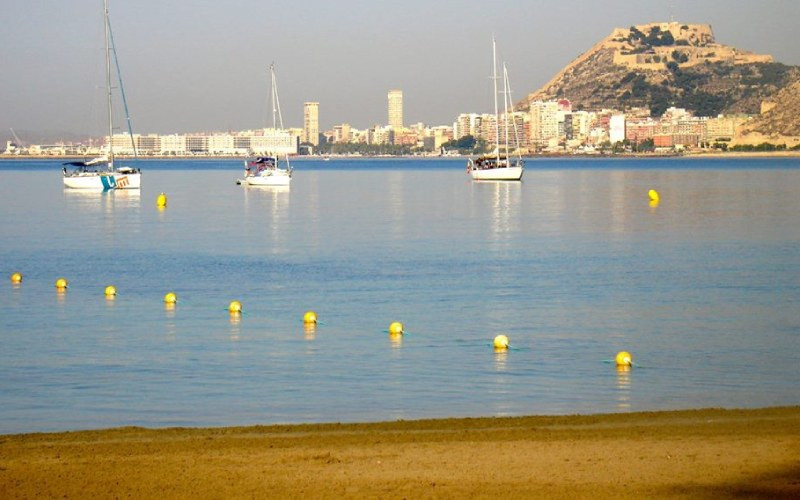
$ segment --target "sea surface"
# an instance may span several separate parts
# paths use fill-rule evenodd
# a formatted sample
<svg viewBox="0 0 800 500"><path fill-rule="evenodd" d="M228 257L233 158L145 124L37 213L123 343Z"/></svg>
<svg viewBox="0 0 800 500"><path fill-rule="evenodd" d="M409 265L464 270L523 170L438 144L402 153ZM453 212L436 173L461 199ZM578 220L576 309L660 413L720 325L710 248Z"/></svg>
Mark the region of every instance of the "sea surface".
<svg viewBox="0 0 800 500"><path fill-rule="evenodd" d="M290 189L250 188L234 184L243 169L239 160L142 160L142 192L85 193L63 189L59 161L1 161L0 174L0 433L71 430L134 425L150 427L369 421L450 417L619 412L707 407L757 407L800 404L800 159L681 159L529 159L522 183L472 182L465 173L463 159L368 159L294 162L295 172ZM609 362L620 349L633 353L635 367L620 372ZM490 342L501 332L510 338L511 350L495 354ZM406 333L400 340L386 334L391 321L404 322ZM315 330L304 328L301 317L310 309L321 319ZM244 311L239 318L227 312L230 301L241 300ZM61 276L69 280L67 293L57 293L53 283ZM167 291L179 296L174 310L162 303ZM17 270L24 274L22 285L13 286L8 277ZM107 284L118 288L114 301L103 297ZM168 208L157 210L156 197L165 192ZM658 206L649 204L649 189L661 193Z"/></svg>

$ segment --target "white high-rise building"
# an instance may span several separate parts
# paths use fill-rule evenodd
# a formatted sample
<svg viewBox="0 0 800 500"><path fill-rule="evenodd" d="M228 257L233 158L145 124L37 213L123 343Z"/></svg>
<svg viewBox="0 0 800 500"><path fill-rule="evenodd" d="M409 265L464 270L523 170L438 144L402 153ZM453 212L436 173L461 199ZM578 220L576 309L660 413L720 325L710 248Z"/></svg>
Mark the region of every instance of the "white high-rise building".
<svg viewBox="0 0 800 500"><path fill-rule="evenodd" d="M539 101L535 101L530 104L530 137L531 145L535 147L548 147L553 140L557 141L558 137L558 103L555 101L549 101L545 102Z"/></svg>
<svg viewBox="0 0 800 500"><path fill-rule="evenodd" d="M388 91L388 125L393 128L398 130L403 128L403 94L402 90L396 89Z"/></svg>
<svg viewBox="0 0 800 500"><path fill-rule="evenodd" d="M319 102L306 102L304 105L304 121L302 141L317 146L319 143Z"/></svg>

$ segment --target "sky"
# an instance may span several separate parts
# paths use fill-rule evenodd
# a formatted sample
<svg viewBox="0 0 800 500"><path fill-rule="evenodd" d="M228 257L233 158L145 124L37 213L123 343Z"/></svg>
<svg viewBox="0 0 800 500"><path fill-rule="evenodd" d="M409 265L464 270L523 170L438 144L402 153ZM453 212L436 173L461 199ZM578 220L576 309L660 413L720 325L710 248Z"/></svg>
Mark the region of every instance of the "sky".
<svg viewBox="0 0 800 500"><path fill-rule="evenodd" d="M408 0L388 2L376 0L109 0L111 21L134 131L142 134L237 130L271 126L268 66L274 61L284 125L302 127L304 101L318 101L322 131L342 122L361 129L387 122L387 91L395 87L404 90L404 123L451 124L459 113L492 111L491 37L497 37L498 59L506 62L515 101L543 85L563 67L616 28L658 21L711 24L718 42L759 53L768 53L784 64L800 65L796 26L800 13L800 0L631 0ZM0 137L9 136L8 130L103 135L105 127L102 0L0 0Z"/></svg>

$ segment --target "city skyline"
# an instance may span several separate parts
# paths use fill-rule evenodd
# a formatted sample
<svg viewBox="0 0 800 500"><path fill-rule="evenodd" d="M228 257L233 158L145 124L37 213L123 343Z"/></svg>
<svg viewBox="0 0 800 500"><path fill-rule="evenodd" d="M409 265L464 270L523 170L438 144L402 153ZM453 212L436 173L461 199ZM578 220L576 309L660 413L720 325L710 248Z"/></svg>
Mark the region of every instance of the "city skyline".
<svg viewBox="0 0 800 500"><path fill-rule="evenodd" d="M572 59L609 34L614 27L673 18L684 22L711 23L719 41L747 50L772 54L779 63L800 64L800 52L792 45L793 20L800 16L800 5L778 0L731 9L728 2L711 1L698 4L688 1L627 3L547 2L525 5L503 0L488 8L483 2L438 2L431 5L416 0L388 5L349 0L335 6L321 2L277 6L242 0L220 6L206 1L162 3L146 0L134 4L112 1L109 9L135 131L147 133L258 128L268 126L269 63L277 62L287 126L302 126L304 102L320 102L319 130L345 123L361 128L386 122L386 89L403 89L406 98L404 116L407 123L448 124L461 112L488 112L491 94L491 35L497 35L500 60L507 60L515 101L538 88ZM102 19L99 0L76 5L35 3L13 0L8 1L0 35L5 51L0 81L0 133L8 137L8 129L68 132L102 136ZM264 29L260 20L279 19ZM510 29L492 33L503 21Z"/></svg>

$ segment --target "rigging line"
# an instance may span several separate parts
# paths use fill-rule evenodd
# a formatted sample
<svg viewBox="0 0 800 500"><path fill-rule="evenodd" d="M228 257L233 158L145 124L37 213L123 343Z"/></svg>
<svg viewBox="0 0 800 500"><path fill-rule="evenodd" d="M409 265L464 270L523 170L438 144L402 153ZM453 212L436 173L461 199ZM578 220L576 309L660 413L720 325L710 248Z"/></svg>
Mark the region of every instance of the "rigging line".
<svg viewBox="0 0 800 500"><path fill-rule="evenodd" d="M111 48L114 58L120 90L126 117L130 140L134 155L134 159L138 157L137 149L133 135L131 120L123 83L115 44L111 27L110 19L106 16L106 22L108 26L109 36L110 36Z"/></svg>

